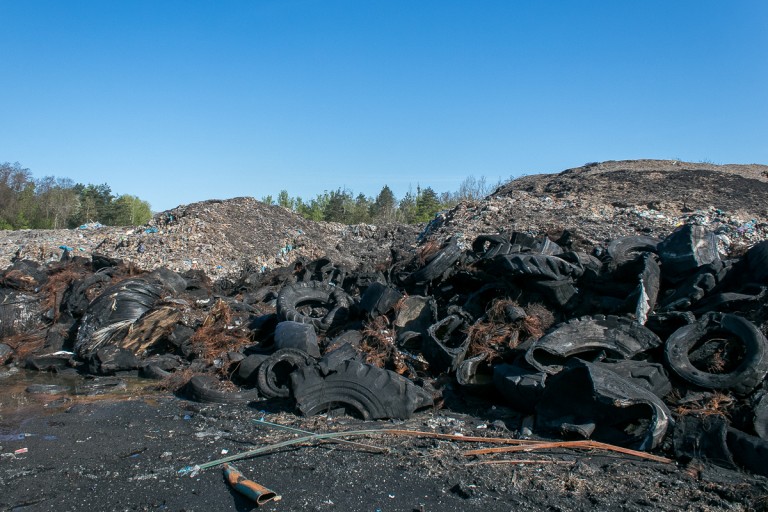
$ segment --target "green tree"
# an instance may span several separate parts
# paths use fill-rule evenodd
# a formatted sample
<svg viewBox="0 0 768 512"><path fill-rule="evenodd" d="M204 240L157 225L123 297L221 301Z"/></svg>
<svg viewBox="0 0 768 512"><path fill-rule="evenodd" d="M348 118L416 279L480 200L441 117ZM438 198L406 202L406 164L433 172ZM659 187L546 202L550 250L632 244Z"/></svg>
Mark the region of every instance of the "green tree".
<svg viewBox="0 0 768 512"><path fill-rule="evenodd" d="M4 229L19 229L22 227L19 222L25 224L27 221L25 217L25 210L28 210L29 205L24 203L25 199L21 195L26 194L27 201L30 193L29 185L33 184L30 170L22 167L18 162L13 164L7 162L0 164L0 226ZM34 194L34 185L31 191Z"/></svg>
<svg viewBox="0 0 768 512"><path fill-rule="evenodd" d="M277 203L278 205L291 210L296 210L296 200L290 197L287 190L281 190L278 195Z"/></svg>
<svg viewBox="0 0 768 512"><path fill-rule="evenodd" d="M416 199L416 205L415 222L427 222L431 220L437 212L439 212L442 208L440 201L435 191L431 187L427 187L419 192Z"/></svg>
<svg viewBox="0 0 768 512"><path fill-rule="evenodd" d="M323 220L330 222L350 223L351 221L354 202L350 191L346 190L338 189L329 193L329 198L324 210Z"/></svg>
<svg viewBox="0 0 768 512"><path fill-rule="evenodd" d="M316 198L311 199L308 203L303 202L299 197L297 200L297 212L302 216L310 220L319 221L324 220L325 211L329 200L329 196L327 192L326 193L317 195Z"/></svg>
<svg viewBox="0 0 768 512"><path fill-rule="evenodd" d="M370 210L372 219L375 222L390 222L394 220L397 204L396 198L390 188L386 185L384 185L371 206Z"/></svg>
<svg viewBox="0 0 768 512"><path fill-rule="evenodd" d="M416 197L410 189L399 202L397 214L397 218L400 222L404 222L409 224L417 222L416 219Z"/></svg>
<svg viewBox="0 0 768 512"><path fill-rule="evenodd" d="M371 199L360 193L355 199L354 205L352 206L351 217L348 222L352 224L370 223L371 219L370 211L372 203Z"/></svg>
<svg viewBox="0 0 768 512"><path fill-rule="evenodd" d="M124 194L118 197L114 202L114 213L112 221L112 225L128 225L133 226L142 225L148 222L152 217L150 204L133 195Z"/></svg>

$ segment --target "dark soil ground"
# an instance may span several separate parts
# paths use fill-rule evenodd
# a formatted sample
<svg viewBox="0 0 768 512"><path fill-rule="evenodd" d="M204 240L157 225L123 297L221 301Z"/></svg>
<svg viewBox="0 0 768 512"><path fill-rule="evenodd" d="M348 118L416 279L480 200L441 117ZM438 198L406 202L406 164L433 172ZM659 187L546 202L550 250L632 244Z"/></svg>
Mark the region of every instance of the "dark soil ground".
<svg viewBox="0 0 768 512"><path fill-rule="evenodd" d="M471 436L516 437L521 419L509 409L483 406L481 400L466 409L473 414L432 410L420 413L408 422L365 422L342 414L303 418L293 414L290 403L264 402L241 405L201 404L133 385L131 390L110 396L34 395L24 392L25 381L16 376L6 385L0 427L0 509L20 512L94 510L247 511L256 505L233 490L225 482L220 468L207 469L192 477L179 474L179 469L249 450L301 435L253 423L256 418L314 432L394 428ZM332 442L298 445L232 463L248 477L282 496L281 500L261 505L261 509L279 511L452 511L473 509L491 511L528 510L762 510L768 508L768 479L710 466L683 466L641 460L604 452L556 451L473 457L463 456L464 451L489 445L440 439L374 435L354 440L390 449L386 454L360 446ZM509 462L486 464L492 460Z"/></svg>

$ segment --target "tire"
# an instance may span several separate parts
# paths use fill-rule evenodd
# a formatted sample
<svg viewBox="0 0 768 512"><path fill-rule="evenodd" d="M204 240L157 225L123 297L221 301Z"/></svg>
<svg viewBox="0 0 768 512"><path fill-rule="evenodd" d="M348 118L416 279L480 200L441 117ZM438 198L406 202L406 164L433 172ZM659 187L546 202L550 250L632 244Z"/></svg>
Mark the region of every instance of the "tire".
<svg viewBox="0 0 768 512"><path fill-rule="evenodd" d="M409 419L417 409L433 405L433 400L430 394L407 379L391 371L355 361L344 361L336 370L324 377L316 366L307 366L291 374L291 385L299 410L305 415L309 416L339 405L350 407L359 413L365 420L378 419Z"/></svg>
<svg viewBox="0 0 768 512"><path fill-rule="evenodd" d="M747 267L747 275L756 282L768 284L768 241L763 241L756 244L747 251L744 257Z"/></svg>
<svg viewBox="0 0 768 512"><path fill-rule="evenodd" d="M320 351L318 343L317 333L312 325L308 324L290 321L279 322L275 329L274 336L274 345L277 350L288 348L301 350L316 358L320 358Z"/></svg>
<svg viewBox="0 0 768 512"><path fill-rule="evenodd" d="M717 250L717 242L714 233L701 226L687 224L677 229L660 243L658 247L664 277L673 282L678 282L690 273L700 267L720 260L719 254Z"/></svg>
<svg viewBox="0 0 768 512"><path fill-rule="evenodd" d="M733 456L735 462L750 471L764 476L768 476L768 441L756 436L752 436L733 428L728 428L727 433L727 444Z"/></svg>
<svg viewBox="0 0 768 512"><path fill-rule="evenodd" d="M256 376L257 382L257 387L260 393L267 398L280 397L289 397L291 393L291 389L287 386L288 380L288 375L297 369L313 364L316 360L303 350L291 348L285 348L275 352L270 356L258 367ZM288 366L292 369L288 372L284 372L280 370L279 366Z"/></svg>
<svg viewBox="0 0 768 512"><path fill-rule="evenodd" d="M555 256L533 253L528 254L516 254L505 256L501 256L494 259L498 264L500 271L513 277L526 277L549 280L562 280L579 277L583 273L583 269L561 258Z"/></svg>
<svg viewBox="0 0 768 512"><path fill-rule="evenodd" d="M505 255L510 253L511 245L508 239L500 235L493 235L485 234L477 237L472 244L472 249L478 258L492 258L498 255Z"/></svg>
<svg viewBox="0 0 768 512"><path fill-rule="evenodd" d="M747 394L760 384L768 372L768 341L754 324L743 318L732 314L708 313L695 323L682 327L673 333L666 342L665 354L668 365L677 375L689 382L706 389L727 389L739 394ZM744 347L744 355L739 365L730 372L722 373L710 373L697 369L689 360L689 353L694 346L708 334L717 331L725 331L740 340Z"/></svg>
<svg viewBox="0 0 768 512"><path fill-rule="evenodd" d="M543 372L522 367L517 365L499 364L493 367L493 375L494 385L504 398L514 409L527 413L533 413L536 405L543 394L548 374Z"/></svg>
<svg viewBox="0 0 768 512"><path fill-rule="evenodd" d="M423 268L409 275L406 279L406 283L414 284L430 282L442 276L460 257L462 252L456 240L453 237L448 240L443 248L433 257L428 262Z"/></svg>
<svg viewBox="0 0 768 512"><path fill-rule="evenodd" d="M612 240L608 245L606 249L607 254L610 259L611 265L614 268L637 259L645 253L657 253L657 248L660 241L659 239L647 236L626 236Z"/></svg>
<svg viewBox="0 0 768 512"><path fill-rule="evenodd" d="M661 345L661 340L650 330L636 322L624 317L597 315L593 317L586 316L561 324L552 331L533 343L526 353L526 361L538 370L553 374L558 373L562 368L561 364L568 358L596 350L607 352L607 356L619 359L630 359L638 354Z"/></svg>
<svg viewBox="0 0 768 512"><path fill-rule="evenodd" d="M188 397L195 401L205 403L232 404L241 404L259 400L261 398L258 392L255 390L240 392L227 392L216 389L217 379L214 377L206 375L198 375L191 378L186 385L186 390Z"/></svg>
<svg viewBox="0 0 768 512"><path fill-rule="evenodd" d="M277 301L277 312L279 320L286 320L313 325L317 332L324 332L344 322L347 318L352 300L341 288L315 281L292 284L284 287L280 290ZM328 311L323 317L315 317L300 312L297 308L313 303L323 305Z"/></svg>
<svg viewBox="0 0 768 512"><path fill-rule="evenodd" d="M157 380L163 380L170 377L173 373L162 369L158 365L150 364L145 366L141 367L140 372L140 376L144 378L152 379Z"/></svg>
<svg viewBox="0 0 768 512"><path fill-rule="evenodd" d="M364 311L372 318L386 314L393 309L398 302L403 298L403 294L397 290L384 284L376 282L371 284L364 292L361 297L359 306L362 311Z"/></svg>
<svg viewBox="0 0 768 512"><path fill-rule="evenodd" d="M428 332L422 343L422 353L429 363L430 369L436 372L455 371L464 359L471 341L464 331L467 323L457 315L450 315L429 327Z"/></svg>

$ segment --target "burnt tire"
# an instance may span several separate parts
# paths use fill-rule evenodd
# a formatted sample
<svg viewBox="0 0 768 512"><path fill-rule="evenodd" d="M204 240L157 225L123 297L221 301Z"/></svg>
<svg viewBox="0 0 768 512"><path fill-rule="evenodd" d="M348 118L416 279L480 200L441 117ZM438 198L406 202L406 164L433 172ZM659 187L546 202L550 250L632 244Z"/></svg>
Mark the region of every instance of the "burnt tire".
<svg viewBox="0 0 768 512"><path fill-rule="evenodd" d="M267 398L282 397L289 397L291 393L288 383L289 375L297 369L313 364L316 360L306 352L302 350L291 348L285 348L276 351L259 365L256 374L257 387L261 394Z"/></svg>
<svg viewBox="0 0 768 512"><path fill-rule="evenodd" d="M280 349L289 348L301 350L316 358L320 358L320 352L316 330L312 325L304 323L289 321L284 321L277 324L274 333L274 344L276 349Z"/></svg>
<svg viewBox="0 0 768 512"><path fill-rule="evenodd" d="M365 419L406 419L411 417L416 410L433 404L432 396L425 390L417 386L407 379L391 371L355 361L348 360L340 364L333 372L324 377L317 366L307 366L291 374L291 385L299 410L305 415L309 416L334 407L345 406L356 411Z"/></svg>
<svg viewBox="0 0 768 512"><path fill-rule="evenodd" d="M656 253L658 245L661 241L653 237L638 235L640 236L626 236L615 239L608 244L606 251L614 268L622 265L622 264L636 260L644 254L649 252Z"/></svg>
<svg viewBox="0 0 768 512"><path fill-rule="evenodd" d="M454 237L447 241L445 245L436 255L431 258L423 268L409 275L406 279L406 283L424 283L432 281L443 275L460 258L462 251Z"/></svg>
<svg viewBox="0 0 768 512"><path fill-rule="evenodd" d="M159 380L163 380L170 377L173 373L163 369L159 366L155 364L151 364L141 367L139 373L141 377L150 379Z"/></svg>
<svg viewBox="0 0 768 512"><path fill-rule="evenodd" d="M566 359L576 356L582 356L595 351L605 352L608 356L617 359L630 359L641 353L661 345L661 340L651 330L628 318L615 316L596 315L592 317L587 316L570 320L558 326L552 331L535 341L528 350L525 356L527 362L538 370L553 374L558 373Z"/></svg>
<svg viewBox="0 0 768 512"><path fill-rule="evenodd" d="M195 401L205 403L232 404L241 404L259 400L261 398L259 394L256 390L237 392L224 391L217 389L218 381L215 377L204 375L198 375L191 378L186 385L186 392L188 397Z"/></svg>
<svg viewBox="0 0 768 512"><path fill-rule="evenodd" d="M284 287L279 291L276 308L279 319L313 325L318 332L324 332L346 320L352 300L341 288L316 281L294 283ZM321 316L315 316L299 311L299 308L313 304L322 306L328 312Z"/></svg>
<svg viewBox="0 0 768 512"><path fill-rule="evenodd" d="M668 365L681 378L700 387L708 389L727 389L739 394L747 394L760 384L768 371L768 341L754 324L739 316L721 313L708 313L696 322L682 327L673 333L666 342L665 354ZM689 352L708 335L720 331L724 331L736 338L743 344L744 354L740 362L733 370L722 373L711 373L695 368L689 357Z"/></svg>
<svg viewBox="0 0 768 512"><path fill-rule="evenodd" d="M753 472L764 476L768 476L768 441L756 436L753 436L733 428L728 428L727 433L727 444L736 463Z"/></svg>
<svg viewBox="0 0 768 512"><path fill-rule="evenodd" d="M563 280L580 277L583 273L583 268L573 264L557 256L535 253L523 253L504 256L498 256L493 259L497 266L499 272L512 277L521 277L548 280Z"/></svg>

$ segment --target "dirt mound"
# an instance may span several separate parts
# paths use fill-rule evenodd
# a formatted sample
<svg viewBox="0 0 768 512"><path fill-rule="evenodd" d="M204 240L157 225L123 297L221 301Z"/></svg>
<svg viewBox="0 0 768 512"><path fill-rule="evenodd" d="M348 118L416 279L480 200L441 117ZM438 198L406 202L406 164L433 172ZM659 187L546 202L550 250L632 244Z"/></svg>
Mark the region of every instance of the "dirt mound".
<svg viewBox="0 0 768 512"><path fill-rule="evenodd" d="M768 165L721 165L652 160L634 160L595 163L553 174L540 174L522 177L507 183L482 201L462 203L435 219L427 228L428 238L441 240L459 234L471 242L478 234L516 231L559 238L565 233L575 247L587 250L619 236L638 235L663 236L676 226L686 223L705 225L719 236L722 251L726 253L738 252L768 236L768 211L764 199L768 193Z"/></svg>
<svg viewBox="0 0 768 512"><path fill-rule="evenodd" d="M392 226L384 227L368 225L347 226L341 224L310 221L282 207L267 205L247 196L226 200L211 200L181 206L158 214L145 226L133 228L111 227L90 224L69 230L37 230L7 231L0 233L0 267L5 268L17 252L19 257L43 263L59 259L65 247L71 248L72 255L88 256L95 252L130 262L139 269L150 270L163 266L178 272L200 269L213 279L237 277L242 271L264 271L290 264L299 259L313 259L324 256L353 269L363 266L388 265L391 247L412 243L418 231L413 226Z"/></svg>
<svg viewBox="0 0 768 512"><path fill-rule="evenodd" d="M710 206L738 214L767 216L768 212L764 199L768 190L768 165L720 165L663 160L630 160L587 164L581 167L569 169L555 175L534 175L522 177L507 184L495 192L494 196L507 196L512 191L524 191L534 194L547 194L558 198L579 197L592 203L601 203L640 206L644 205L676 207L683 211L687 209L706 209Z"/></svg>

